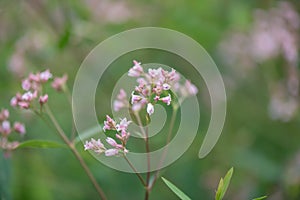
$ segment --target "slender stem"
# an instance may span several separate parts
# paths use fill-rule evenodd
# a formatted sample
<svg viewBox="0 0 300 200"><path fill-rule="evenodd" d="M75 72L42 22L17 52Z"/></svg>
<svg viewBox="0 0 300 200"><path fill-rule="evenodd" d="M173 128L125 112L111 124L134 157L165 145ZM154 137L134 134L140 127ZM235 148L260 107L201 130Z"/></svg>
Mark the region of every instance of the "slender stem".
<svg viewBox="0 0 300 200"><path fill-rule="evenodd" d="M147 186L145 194L145 200L148 200L149 196L150 188L149 189L150 177L150 166L151 168L150 163L151 165L150 160L150 154L149 139L149 134L148 127L146 127L146 136L145 141L146 145L147 161L147 179L146 177Z"/></svg>
<svg viewBox="0 0 300 200"><path fill-rule="evenodd" d="M73 143L69 146L75 156L80 163L90 180L94 186L98 193L101 198L101 199L105 200L107 199L102 188L100 187L95 178L88 167L84 160L83 160L81 156L75 147Z"/></svg>
<svg viewBox="0 0 300 200"><path fill-rule="evenodd" d="M136 113L135 115L137 119L139 127L140 127L141 131L144 136L144 138L146 146L147 162L147 173L145 189L146 189L145 194L145 200L148 200L149 198L150 189L152 189L149 187L150 179L150 174L151 176L150 167L151 167L150 156L149 137L149 133L148 128L147 126L145 131L144 129L141 120L138 114Z"/></svg>
<svg viewBox="0 0 300 200"><path fill-rule="evenodd" d="M136 119L137 117L138 124L143 135L145 140L146 140L147 136L146 137L146 133L143 127L140 117L138 113L135 113Z"/></svg>
<svg viewBox="0 0 300 200"><path fill-rule="evenodd" d="M144 186L146 187L146 184L144 180L141 175L140 175L136 169L126 156L125 154L124 157L124 158L127 162L131 168L135 173L143 185Z"/></svg>
<svg viewBox="0 0 300 200"><path fill-rule="evenodd" d="M64 88L63 90L66 95L71 108L72 108L72 96L70 91L67 85L65 84ZM75 138L75 132L76 132L74 120L72 117L72 129L71 136L71 140L72 142Z"/></svg>
<svg viewBox="0 0 300 200"><path fill-rule="evenodd" d="M48 104L43 105L45 106L46 113L47 113L51 121L55 127L59 135L67 145L70 145L70 141L69 140L66 136L66 135L57 121L49 107Z"/></svg>
<svg viewBox="0 0 300 200"><path fill-rule="evenodd" d="M170 123L170 125L166 141L166 145L170 142L172 133L174 126L175 121L176 119L178 108L179 107L174 107L174 111L173 111ZM168 149L166 148L164 151L159 163L158 168L158 169L155 174L154 179L150 187L151 190L153 186L157 180L159 176L160 170L160 168L163 162L164 161L167 154Z"/></svg>
<svg viewBox="0 0 300 200"><path fill-rule="evenodd" d="M72 142L67 138L65 133L57 121L52 112L47 104L44 105L47 113L50 119L53 124L59 135L68 146L77 159L89 178L92 183L97 191L101 199L105 200L107 199L102 189L99 185L88 167L75 147L73 142ZM39 115L39 116L43 117L40 115Z"/></svg>

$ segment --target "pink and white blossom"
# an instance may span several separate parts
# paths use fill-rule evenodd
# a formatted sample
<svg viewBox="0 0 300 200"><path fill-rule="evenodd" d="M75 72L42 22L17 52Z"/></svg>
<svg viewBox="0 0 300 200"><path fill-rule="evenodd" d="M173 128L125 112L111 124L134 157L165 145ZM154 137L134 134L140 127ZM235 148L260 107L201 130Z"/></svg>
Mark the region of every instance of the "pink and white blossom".
<svg viewBox="0 0 300 200"><path fill-rule="evenodd" d="M189 95L196 95L198 92L198 90L196 86L192 84L190 80L186 80L185 85L185 87Z"/></svg>
<svg viewBox="0 0 300 200"><path fill-rule="evenodd" d="M26 91L30 90L31 86L31 84L29 80L30 79L26 79L22 81L22 88Z"/></svg>
<svg viewBox="0 0 300 200"><path fill-rule="evenodd" d="M110 157L110 156L114 156L119 154L119 150L117 149L109 149L105 151L105 156Z"/></svg>
<svg viewBox="0 0 300 200"><path fill-rule="evenodd" d="M43 83L48 81L48 80L52 78L52 74L51 74L49 69L48 69L44 71L39 74L40 81Z"/></svg>
<svg viewBox="0 0 300 200"><path fill-rule="evenodd" d="M0 121L3 121L8 119L10 114L8 110L6 109L2 109L0 113Z"/></svg>
<svg viewBox="0 0 300 200"><path fill-rule="evenodd" d="M46 94L44 95L39 97L39 101L40 105L42 105L48 102L48 94Z"/></svg>
<svg viewBox="0 0 300 200"><path fill-rule="evenodd" d="M147 106L147 112L150 116L151 115L154 113L154 106L150 103L148 103Z"/></svg>
<svg viewBox="0 0 300 200"><path fill-rule="evenodd" d="M101 153L105 151L106 151L106 149L100 139L96 140L93 138L92 137L91 141L86 141L84 146L84 150L93 150L95 152L100 154Z"/></svg>
<svg viewBox="0 0 300 200"><path fill-rule="evenodd" d="M51 85L52 87L53 88L57 91L63 91L63 89L68 79L68 77L65 73L62 77L55 77L54 80Z"/></svg>
<svg viewBox="0 0 300 200"><path fill-rule="evenodd" d="M142 75L143 71L143 68L141 67L141 63L134 60L134 62L133 60L134 66L131 68L130 69L128 72L128 76L134 77L138 77Z"/></svg>
<svg viewBox="0 0 300 200"><path fill-rule="evenodd" d="M25 125L19 122L15 122L14 125L14 130L22 135L24 135L26 132Z"/></svg>
<svg viewBox="0 0 300 200"><path fill-rule="evenodd" d="M1 132L5 135L7 135L11 133L11 127L10 122L5 120L5 121L2 122L1 128Z"/></svg>
<svg viewBox="0 0 300 200"><path fill-rule="evenodd" d="M160 100L168 105L170 105L171 101L171 95L169 94L168 96L160 98L159 100Z"/></svg>
<svg viewBox="0 0 300 200"><path fill-rule="evenodd" d="M106 121L104 121L104 125L103 129L104 131L109 130L115 130L116 128L116 122L108 115L106 115Z"/></svg>
<svg viewBox="0 0 300 200"><path fill-rule="evenodd" d="M122 118L124 119L121 119L120 123L116 125L117 132L118 131L126 130L128 127L128 126L131 122L132 121L128 121L127 118Z"/></svg>

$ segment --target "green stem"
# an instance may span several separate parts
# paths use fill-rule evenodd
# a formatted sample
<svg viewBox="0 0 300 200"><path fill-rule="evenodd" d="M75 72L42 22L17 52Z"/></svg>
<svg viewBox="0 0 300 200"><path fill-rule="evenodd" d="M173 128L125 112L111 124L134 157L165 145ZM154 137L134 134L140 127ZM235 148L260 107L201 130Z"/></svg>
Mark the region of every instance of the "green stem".
<svg viewBox="0 0 300 200"><path fill-rule="evenodd" d="M166 145L170 142L172 133L174 126L174 124L176 119L178 108L179 107L175 106L172 115L170 123L170 125L167 137L166 144ZM168 149L166 148L164 151L159 163L158 168L158 169L155 174L154 179L150 187L151 190L153 186L157 180L159 176L160 170L159 168L161 167L163 162L165 159Z"/></svg>
<svg viewBox="0 0 300 200"><path fill-rule="evenodd" d="M147 187L145 186L147 185L142 177L138 172L136 169L126 156L125 154L124 157L124 158L127 162L131 168L135 173L143 185L143 186Z"/></svg>
<svg viewBox="0 0 300 200"><path fill-rule="evenodd" d="M57 132L62 139L68 146L77 159L89 178L101 198L101 199L105 200L107 199L102 189L99 185L88 167L75 147L73 142L72 142L67 138L65 133L57 121L52 112L47 104L44 105L47 113ZM41 116L40 114L39 116Z"/></svg>
<svg viewBox="0 0 300 200"><path fill-rule="evenodd" d="M71 108L72 108L72 96L70 91L67 85L68 84L65 84L64 89L65 90L63 90L66 95ZM72 119L72 127L71 140L72 142L75 138L75 134L76 130L75 125L73 118Z"/></svg>
<svg viewBox="0 0 300 200"><path fill-rule="evenodd" d="M146 127L146 136L145 141L146 145L147 161L147 176L146 180L147 186L146 184L145 200L148 200L149 198L150 189L149 185L150 181L150 172L151 174L150 169L151 171L150 166L151 168L150 163L151 165L150 160L150 154L149 139L149 134L148 127Z"/></svg>

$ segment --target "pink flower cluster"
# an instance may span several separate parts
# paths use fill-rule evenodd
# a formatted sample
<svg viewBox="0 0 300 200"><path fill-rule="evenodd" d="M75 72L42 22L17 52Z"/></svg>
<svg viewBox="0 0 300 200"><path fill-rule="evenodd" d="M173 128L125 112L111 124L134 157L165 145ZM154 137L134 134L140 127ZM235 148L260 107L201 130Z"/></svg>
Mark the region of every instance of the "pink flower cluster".
<svg viewBox="0 0 300 200"><path fill-rule="evenodd" d="M11 126L11 123L8 118L9 118L10 113L9 112L7 109L2 109L0 113L0 148L3 149L8 152L18 147L19 142L15 141L10 142L9 139L10 134L14 131L15 132L19 133L22 137L26 132L25 128L24 124L23 124L19 122L14 122L13 126Z"/></svg>
<svg viewBox="0 0 300 200"><path fill-rule="evenodd" d="M180 83L180 76L173 68L170 72L161 68L155 69L151 69L149 68L147 74L143 69L140 62L133 60L134 66L128 71L128 76L137 78L138 85L135 88L131 95L131 100L127 99L127 95L124 89L121 89L113 105L116 112L124 108L129 108L129 100L133 111L138 111L143 108L146 108L147 113L150 115L154 113L154 105L159 101L169 105L171 104L172 99L170 91L172 88L176 93L177 91L182 98L197 94L198 90L195 85L193 85L188 79L182 86ZM108 130L117 131L115 136L118 141L110 137L106 137L106 141L112 148L106 148L99 138L97 141L93 138L89 141L85 141L84 150L91 150L99 154L104 152L106 156L116 156L127 153L126 145L131 133L127 132L128 126L131 122L124 118L118 123L109 116L107 115L104 124L103 131L105 132Z"/></svg>
<svg viewBox="0 0 300 200"><path fill-rule="evenodd" d="M33 74L34 73L29 74L29 76L22 81L22 88L24 91L24 93L19 93L19 92L11 99L10 103L12 107L18 107L24 109L29 109L34 101L38 98L38 101L41 106L46 103L47 103L48 99L48 94L42 94L42 88L43 84L47 83L53 76L48 68L47 70ZM52 86L55 90L60 91L61 91L67 80L67 76L65 75L61 78L55 77L53 83L52 81Z"/></svg>
<svg viewBox="0 0 300 200"><path fill-rule="evenodd" d="M141 63L134 60L134 66L128 71L128 76L137 78L138 85L134 88L136 89L131 93L131 97L132 111L138 111L145 107L146 107L147 113L151 116L154 112L154 105L159 101L160 101L170 106L172 99L171 95L169 91L171 89L176 92L183 98L193 95L197 95L198 89L188 79L183 86L180 83L181 76L173 69L170 72L163 69L162 68L154 69L149 68L147 74L141 66ZM126 92L122 88L114 103L114 110L119 111L120 109L128 107L128 103L127 104L124 102L128 102Z"/></svg>
<svg viewBox="0 0 300 200"><path fill-rule="evenodd" d="M118 123L109 116L107 114L106 119L106 121L104 121L104 125L103 129L104 131L111 130L116 131L115 137L119 140L120 144L114 139L110 137L106 137L106 142L112 147L110 148L106 148L103 144L100 139L96 140L92 138L90 141L86 141L84 148L86 150L92 150L96 153L100 153L99 154L104 152L106 156L116 156L121 154L119 153L124 153L124 154L128 153L128 149L127 151L126 146L128 140L131 134L127 131L128 127L128 125L132 122L130 121L129 121L125 118L121 119L119 123Z"/></svg>

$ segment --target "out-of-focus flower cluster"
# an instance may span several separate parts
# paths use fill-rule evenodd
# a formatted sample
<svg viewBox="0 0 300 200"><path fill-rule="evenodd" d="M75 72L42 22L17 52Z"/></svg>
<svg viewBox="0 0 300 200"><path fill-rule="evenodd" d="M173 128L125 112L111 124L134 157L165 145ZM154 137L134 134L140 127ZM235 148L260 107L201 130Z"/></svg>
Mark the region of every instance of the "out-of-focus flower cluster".
<svg viewBox="0 0 300 200"><path fill-rule="evenodd" d="M230 74L236 74L235 78L240 77L244 77L253 69L259 65L269 65L280 59L284 60L282 67L286 73L284 82L273 84L270 87L271 98L269 108L271 118L285 121L289 121L294 115L299 107L298 103L299 89L299 72L297 67L299 60L299 40L300 18L297 12L291 3L287 2L279 2L277 7L275 7L269 10L263 10L259 9L254 12L254 18L253 23L248 32L231 32L220 44L220 53L223 59L232 70ZM278 89L284 89L280 93Z"/></svg>
<svg viewBox="0 0 300 200"><path fill-rule="evenodd" d="M128 125L132 122L125 119L127 118L120 119L120 122L118 123L109 116L107 114L106 119L106 121L104 121L104 125L103 130L105 131L109 130L116 131L116 132L115 136L119 143L114 139L110 137L106 137L106 141L110 146L110 148L106 148L100 139L96 140L92 138L90 141L86 141L84 148L86 150L92 150L96 153L100 154L104 152L106 156L115 156L128 153L128 149L127 151L126 146L128 140L130 136L130 134L127 129L128 129Z"/></svg>
<svg viewBox="0 0 300 200"><path fill-rule="evenodd" d="M9 120L9 116L10 114L8 110L6 109L2 109L0 113L0 148L4 150L7 156L9 155L10 151L11 151L18 147L19 143L18 141L11 141L9 140L9 136L14 132L19 133L22 137L26 132L25 128L24 124L23 124L19 122L14 122L12 126L11 122Z"/></svg>
<svg viewBox="0 0 300 200"><path fill-rule="evenodd" d="M37 74L30 73L28 77L27 77L22 81L22 85L23 93L19 93L19 92L11 99L10 103L12 107L18 107L22 109L28 109L35 104L33 103L37 101L41 106L46 103L47 103L48 99L48 94L43 94L43 85L53 78L53 76L50 72L50 70L44 70L46 71L35 73ZM53 83L52 81L52 86L55 90L60 91L61 91L65 84L67 80L67 76L65 74L62 78L56 77L55 77Z"/></svg>
<svg viewBox="0 0 300 200"><path fill-rule="evenodd" d="M271 59L273 59L281 55L285 60L293 65L296 65L298 60L298 48L300 21L298 13L294 10L293 5L287 2L280 2L278 6L269 10L256 10L254 13L254 20L249 32L231 32L220 44L220 49L225 61L227 61L229 65L239 65L251 67L256 66L256 63L261 63Z"/></svg>
<svg viewBox="0 0 300 200"><path fill-rule="evenodd" d="M170 72L161 68L155 69L148 68L148 72L144 72L144 70L141 65L141 63L134 60L134 66L128 71L128 76L137 78L137 85L134 90L131 94L131 98L130 102L132 106L132 111L138 111L146 107L147 113L151 116L154 112L154 105L159 101L165 103L166 105L170 105L172 100L171 93L169 92L171 89L175 92L183 99L189 96L197 94L198 90L188 79L182 86L180 83L180 75L173 68ZM126 92L122 88L119 93L114 103L114 110L118 111L123 108L128 108L128 101Z"/></svg>

